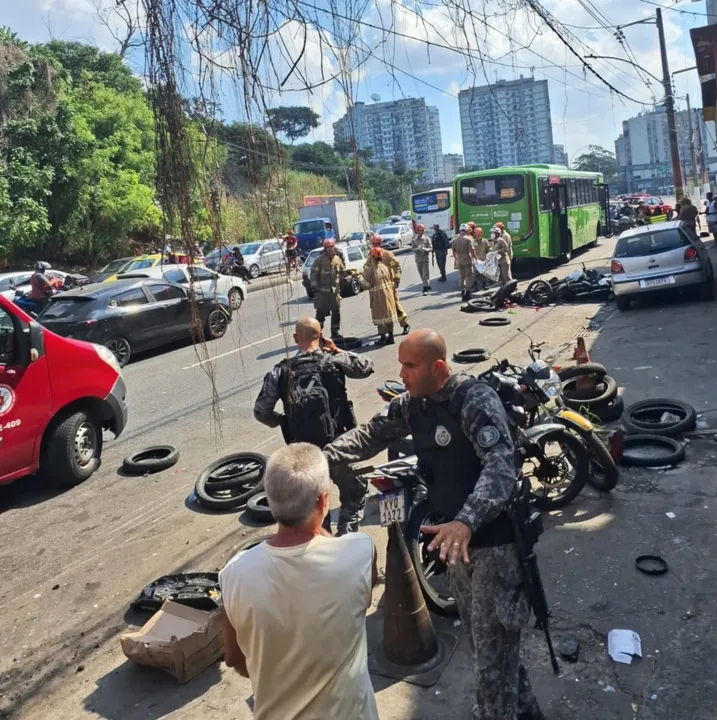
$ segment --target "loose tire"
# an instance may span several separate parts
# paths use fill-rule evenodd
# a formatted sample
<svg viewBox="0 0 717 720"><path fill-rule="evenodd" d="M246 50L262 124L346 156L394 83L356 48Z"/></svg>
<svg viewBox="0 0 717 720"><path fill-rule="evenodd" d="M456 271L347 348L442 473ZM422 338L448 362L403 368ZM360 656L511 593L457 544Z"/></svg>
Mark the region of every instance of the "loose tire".
<svg viewBox="0 0 717 720"><path fill-rule="evenodd" d="M333 341L337 348L343 350L353 350L358 348L362 346L362 341L360 338L352 336L343 336L339 338L332 338Z"/></svg>
<svg viewBox="0 0 717 720"><path fill-rule="evenodd" d="M685 457L685 448L681 443L672 438L655 435L643 434L639 435L629 435L624 438L624 448L621 461L623 465L641 467L662 467L679 463ZM635 449L639 447L646 448L652 448L653 452L649 454L641 453ZM661 453L654 452L657 448L662 449Z"/></svg>
<svg viewBox="0 0 717 720"><path fill-rule="evenodd" d="M260 492L248 499L246 506L246 512L248 517L258 522L268 524L276 522L268 504L267 494L264 492Z"/></svg>
<svg viewBox="0 0 717 720"><path fill-rule="evenodd" d="M485 361L488 357L489 353L487 349L481 348L470 348L468 349L459 351L453 354L453 361L462 364L471 364Z"/></svg>
<svg viewBox="0 0 717 720"><path fill-rule="evenodd" d="M266 457L257 453L245 452L225 456L212 463L201 472L195 484L195 492L198 503L211 509L222 510L230 510L245 505L249 498L263 490L263 479L267 461Z"/></svg>
<svg viewBox="0 0 717 720"><path fill-rule="evenodd" d="M353 296L357 295L361 292L362 286L361 288L361 283L356 276L352 276L348 283L348 290L350 295Z"/></svg>
<svg viewBox="0 0 717 720"><path fill-rule="evenodd" d="M81 483L91 476L93 472L99 468L102 448L102 428L95 418L87 412L78 411L62 419L52 428L48 437L45 469L54 482L61 486L72 487Z"/></svg>
<svg viewBox="0 0 717 720"><path fill-rule="evenodd" d="M628 434L646 434L673 437L692 430L696 427L697 414L695 408L687 403L678 400L666 399L649 399L634 403L627 407L622 416L621 423L625 428ZM680 418L677 422L661 422L660 418L664 412L668 412Z"/></svg>
<svg viewBox="0 0 717 720"><path fill-rule="evenodd" d="M228 297L230 305L233 311L236 311L240 309L243 302L243 295L241 291L237 288L233 288L228 292Z"/></svg>
<svg viewBox="0 0 717 720"><path fill-rule="evenodd" d="M457 605L448 588L446 565L439 559L437 550L429 553L426 548L434 536L425 535L420 531L421 525L434 525L446 521L433 513L428 500L424 500L414 507L411 511L404 531L404 535L415 571L419 586L429 609L438 615L453 617L458 615ZM441 581L440 586L436 587L430 581L437 576Z"/></svg>
<svg viewBox="0 0 717 720"><path fill-rule="evenodd" d="M588 484L602 492L609 492L615 488L619 478L619 474L615 462L608 449L599 437L594 433L582 437L590 454L590 472L587 479Z"/></svg>
<svg viewBox="0 0 717 720"><path fill-rule="evenodd" d="M261 274L261 270L259 266L255 264L252 264L249 268L249 273L252 279L257 279Z"/></svg>
<svg viewBox="0 0 717 720"><path fill-rule="evenodd" d="M496 312L496 307L492 301L487 299L472 299L467 301L464 307L464 311L469 313L480 312Z"/></svg>
<svg viewBox="0 0 717 720"><path fill-rule="evenodd" d="M146 473L160 472L175 465L179 458L179 451L174 447L170 445L161 445L157 446L151 446L124 458L122 466L125 471L132 474L142 475Z"/></svg>
<svg viewBox="0 0 717 720"><path fill-rule="evenodd" d="M574 435L565 428L545 435L538 442L542 456L528 455L523 458L523 473L531 482L531 493L538 508L542 510L560 509L570 503L580 492L586 483L590 472L588 451L580 438ZM567 469L566 463L571 464L573 471L572 476L566 488L554 495L548 495L550 486L554 486ZM545 456L545 448L550 443L557 443L561 450L559 455ZM543 492L535 492L533 479L542 487ZM527 472L525 466L530 463L536 469L532 472Z"/></svg>
<svg viewBox="0 0 717 720"><path fill-rule="evenodd" d="M595 374L601 377L607 374L607 369L602 365L598 363L586 363L578 365L570 366L561 369L557 373L561 381L565 381L574 378L585 375Z"/></svg>
<svg viewBox="0 0 717 720"><path fill-rule="evenodd" d="M609 405L592 409L592 414L596 416L601 422L605 423L612 422L621 418L624 408L624 399L618 394Z"/></svg>
<svg viewBox="0 0 717 720"><path fill-rule="evenodd" d="M206 328L207 336L211 339L219 339L225 335L229 324L229 318L224 310L217 308L209 313L206 323Z"/></svg>
<svg viewBox="0 0 717 720"><path fill-rule="evenodd" d="M591 410L598 407L604 407L610 404L617 395L618 389L616 381L608 375L604 375L599 381L605 388L601 391L596 389L596 393L593 397L579 398L571 397L577 383L577 377L563 382L560 397L561 403L567 407L579 411L581 407L587 407Z"/></svg>
<svg viewBox="0 0 717 720"><path fill-rule="evenodd" d="M120 367L126 366L130 359L132 354L132 349L128 340L123 337L116 337L110 339L105 342L105 346L114 354Z"/></svg>
<svg viewBox="0 0 717 720"><path fill-rule="evenodd" d="M528 287L525 294L528 302L536 306L540 307L548 305L555 301L555 293L551 284L544 280L534 280Z"/></svg>
<svg viewBox="0 0 717 720"><path fill-rule="evenodd" d="M506 326L511 324L510 319L505 317L494 317L492 318L485 318L480 320L479 323L481 326L494 327L501 327Z"/></svg>

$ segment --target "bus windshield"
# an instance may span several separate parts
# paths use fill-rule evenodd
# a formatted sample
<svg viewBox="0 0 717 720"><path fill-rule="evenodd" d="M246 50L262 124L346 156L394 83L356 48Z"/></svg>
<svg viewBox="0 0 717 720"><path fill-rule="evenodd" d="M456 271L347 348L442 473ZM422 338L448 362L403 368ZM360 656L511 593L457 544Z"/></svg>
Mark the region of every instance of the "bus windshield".
<svg viewBox="0 0 717 720"><path fill-rule="evenodd" d="M492 205L516 202L524 197L524 177L521 173L508 175L484 176L467 178L460 181L461 200L464 204L477 206L482 205Z"/></svg>
<svg viewBox="0 0 717 720"><path fill-rule="evenodd" d="M426 214L447 211L450 207L450 193L447 191L429 192L412 196L412 204L414 213L421 214Z"/></svg>

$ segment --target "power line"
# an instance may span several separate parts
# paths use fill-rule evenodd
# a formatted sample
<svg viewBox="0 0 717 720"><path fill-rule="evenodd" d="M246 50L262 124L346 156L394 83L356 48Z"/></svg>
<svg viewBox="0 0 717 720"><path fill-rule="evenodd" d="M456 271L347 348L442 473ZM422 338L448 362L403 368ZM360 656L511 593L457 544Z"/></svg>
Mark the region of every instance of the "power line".
<svg viewBox="0 0 717 720"><path fill-rule="evenodd" d="M678 8L674 6L670 6L662 5L651 0L639 0L645 3L665 10L669 10L675 12L685 15L690 15L700 17L706 17L713 18L717 17L716 15L712 14L685 10Z"/></svg>

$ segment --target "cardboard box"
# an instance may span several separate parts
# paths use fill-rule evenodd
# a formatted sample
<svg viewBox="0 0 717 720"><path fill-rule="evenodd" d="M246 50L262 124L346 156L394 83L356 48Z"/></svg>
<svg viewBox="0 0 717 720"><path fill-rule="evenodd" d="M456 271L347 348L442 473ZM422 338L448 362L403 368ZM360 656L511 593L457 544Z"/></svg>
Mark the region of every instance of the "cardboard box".
<svg viewBox="0 0 717 720"><path fill-rule="evenodd" d="M122 649L127 658L139 664L158 668L171 674L181 683L186 682L222 657L223 651L220 634L220 611L206 612L167 600L156 614L138 631L126 634L120 637Z"/></svg>

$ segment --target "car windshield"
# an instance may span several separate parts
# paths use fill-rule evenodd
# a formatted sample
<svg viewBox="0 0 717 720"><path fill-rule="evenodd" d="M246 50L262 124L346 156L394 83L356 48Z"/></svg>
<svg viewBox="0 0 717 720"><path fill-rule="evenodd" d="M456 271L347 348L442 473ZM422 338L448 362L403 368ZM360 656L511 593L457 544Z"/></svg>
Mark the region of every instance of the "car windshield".
<svg viewBox="0 0 717 720"><path fill-rule="evenodd" d="M248 243L239 245L240 250L243 256L253 255L257 253L261 247L261 243L256 242L254 243Z"/></svg>
<svg viewBox="0 0 717 720"><path fill-rule="evenodd" d="M323 251L322 249L317 249L310 252L305 261L304 270L308 271L311 267L317 258Z"/></svg>
<svg viewBox="0 0 717 720"><path fill-rule="evenodd" d="M309 220L305 221L301 221L294 224L293 231L295 234L306 233L315 233L324 231L324 221L320 220Z"/></svg>
<svg viewBox="0 0 717 720"><path fill-rule="evenodd" d="M672 228L657 232L640 234L632 237L621 236L617 243L614 255L615 258L627 258L648 256L684 247L690 244L686 236L677 228Z"/></svg>
<svg viewBox="0 0 717 720"><path fill-rule="evenodd" d="M124 268L124 272L130 272L143 269L150 268L155 264L155 260L148 258L143 258L131 262Z"/></svg>
<svg viewBox="0 0 717 720"><path fill-rule="evenodd" d="M40 315L40 319L50 319L65 318L70 316L81 317L85 315L92 304L94 298L65 296L61 295L49 302Z"/></svg>
<svg viewBox="0 0 717 720"><path fill-rule="evenodd" d="M398 226L389 226L391 227L386 227L379 230L378 233L380 235L395 235L399 233L400 229Z"/></svg>
<svg viewBox="0 0 717 720"><path fill-rule="evenodd" d="M104 272L115 273L130 262L126 259L119 259L111 262L102 268L100 272Z"/></svg>
<svg viewBox="0 0 717 720"><path fill-rule="evenodd" d="M353 232L347 234L343 236L342 241L361 240L363 239L364 235L362 232Z"/></svg>

